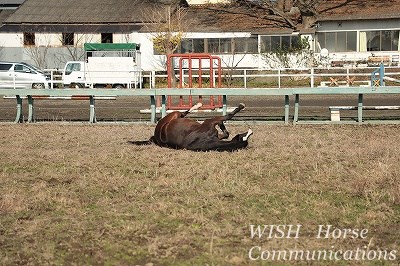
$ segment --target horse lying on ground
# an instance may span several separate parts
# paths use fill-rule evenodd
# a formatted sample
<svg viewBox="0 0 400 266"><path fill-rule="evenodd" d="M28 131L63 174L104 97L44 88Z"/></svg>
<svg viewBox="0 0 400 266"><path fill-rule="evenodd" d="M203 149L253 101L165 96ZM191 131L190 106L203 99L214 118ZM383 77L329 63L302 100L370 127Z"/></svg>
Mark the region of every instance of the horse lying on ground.
<svg viewBox="0 0 400 266"><path fill-rule="evenodd" d="M196 151L208 151L212 150L221 151L233 151L247 147L249 138L253 133L250 128L248 132L237 135L229 141L225 140L230 136L223 122L232 119L234 115L245 108L245 104L241 104L231 113L224 116L218 116L210 119L206 119L203 123L199 123L191 119L185 118L189 113L201 107L202 103L198 103L188 110L184 112L175 111L169 114L160 120L156 126L153 136L147 141L130 141L130 143L137 145L145 145L153 143L160 146L178 149L184 149ZM216 127L217 125L221 129L222 133L219 133Z"/></svg>

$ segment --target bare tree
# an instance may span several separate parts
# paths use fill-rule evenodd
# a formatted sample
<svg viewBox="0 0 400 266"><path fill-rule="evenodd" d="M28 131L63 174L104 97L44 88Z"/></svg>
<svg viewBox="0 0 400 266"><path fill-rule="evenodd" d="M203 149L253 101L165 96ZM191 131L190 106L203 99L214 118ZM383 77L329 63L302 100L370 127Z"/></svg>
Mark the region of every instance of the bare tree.
<svg viewBox="0 0 400 266"><path fill-rule="evenodd" d="M63 41L63 37L62 34L58 34L59 42L63 45L62 47L64 52L60 52L54 55L56 61L60 64L64 64L68 61L82 61L84 58L85 54L83 48L84 43L86 42L90 42L92 41L94 36L93 34L79 33L70 33L73 34L73 44L69 45L65 45Z"/></svg>
<svg viewBox="0 0 400 266"><path fill-rule="evenodd" d="M309 28L313 27L319 14L319 10L326 11L326 9L320 8L324 2L328 0L231 0L231 2L236 3L250 7L265 10L265 15L261 18L269 20L282 20L286 25L286 27L296 30L300 28ZM345 5L356 0L347 0L337 5L337 7ZM251 12L247 12L246 15L253 16L260 16Z"/></svg>
<svg viewBox="0 0 400 266"><path fill-rule="evenodd" d="M35 65L41 69L45 69L47 66L47 61L46 61L48 54L48 49L49 49L51 45L49 40L46 40L45 43L39 46L34 45L30 45L25 48L24 51L31 59L33 61Z"/></svg>
<svg viewBox="0 0 400 266"><path fill-rule="evenodd" d="M186 8L182 7L178 7L174 9L172 6L167 6L163 9L158 9L150 10L147 16L149 19L146 23L144 29L149 32L155 48L160 53L165 55L173 53L177 50L181 43L183 39L188 28L185 18L187 14Z"/></svg>
<svg viewBox="0 0 400 266"><path fill-rule="evenodd" d="M164 9L158 6L154 9L147 12L146 16L147 20L143 23L146 25L142 28L148 32L155 48L160 54L166 55L173 54L179 47L186 33L190 26L190 21L186 19L187 13L187 9L182 6L170 6L166 5ZM174 62L171 62L170 67L170 72L174 74ZM173 86L176 86L176 79L171 77ZM166 61L164 66L167 67Z"/></svg>

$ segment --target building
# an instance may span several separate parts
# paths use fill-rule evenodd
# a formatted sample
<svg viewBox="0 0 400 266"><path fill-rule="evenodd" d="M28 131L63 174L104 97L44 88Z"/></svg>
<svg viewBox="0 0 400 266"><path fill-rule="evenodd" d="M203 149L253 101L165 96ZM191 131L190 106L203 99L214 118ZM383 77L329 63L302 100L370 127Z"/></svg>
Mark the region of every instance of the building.
<svg viewBox="0 0 400 266"><path fill-rule="evenodd" d="M308 26L293 27L281 17L271 14L256 1L230 3L223 0L218 1L198 0L187 1L149 0L71 0L67 1L49 0L27 0L1 23L0 33L1 60L25 61L49 68L62 68L67 60L82 60L82 46L84 42L135 42L141 44L143 69L148 70L164 69L165 56L156 50L153 42L154 36L157 32L157 25L167 24L167 15L184 9L185 15L182 19L183 40L177 51L182 53L193 52L206 52L219 55L223 58L223 65L229 67L266 67L266 63L261 54L270 52L279 47L289 47L296 44L299 37L307 37L312 50L318 54L322 51L332 62L367 62L373 56L379 60L391 60L399 55L400 9L400 0L379 1L375 0L325 0L315 7L316 13ZM284 12L294 21L308 14L300 14L298 10L288 9Z"/></svg>

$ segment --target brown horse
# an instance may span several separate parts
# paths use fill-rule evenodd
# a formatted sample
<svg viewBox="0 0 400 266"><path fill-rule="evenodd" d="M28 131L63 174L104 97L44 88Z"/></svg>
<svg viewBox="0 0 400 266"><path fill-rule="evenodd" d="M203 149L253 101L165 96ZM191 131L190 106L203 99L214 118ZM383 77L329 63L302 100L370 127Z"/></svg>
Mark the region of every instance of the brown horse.
<svg viewBox="0 0 400 266"><path fill-rule="evenodd" d="M156 126L154 134L149 141L133 141L129 143L138 145L142 145L154 143L160 146L178 149L185 149L197 151L208 151L212 150L221 151L233 151L247 147L249 137L253 133L250 128L248 132L236 135L231 141L223 140L229 138L229 133L226 129L224 122L233 118L234 115L245 108L245 104L241 104L231 113L224 116L220 116L205 120L203 123L199 123L191 119L185 118L189 113L201 107L201 103L197 103L191 109L184 112L175 111L169 114L160 120ZM219 133L216 127L217 125L221 129L222 133Z"/></svg>

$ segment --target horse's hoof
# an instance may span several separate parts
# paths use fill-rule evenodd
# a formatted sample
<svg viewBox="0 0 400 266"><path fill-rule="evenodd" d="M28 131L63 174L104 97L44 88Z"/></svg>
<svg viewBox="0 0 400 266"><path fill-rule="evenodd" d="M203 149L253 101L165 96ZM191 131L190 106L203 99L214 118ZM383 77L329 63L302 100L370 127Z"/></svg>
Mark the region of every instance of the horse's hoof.
<svg viewBox="0 0 400 266"><path fill-rule="evenodd" d="M248 129L248 131L245 137L243 137L243 141L247 141L249 137L253 134L253 131L250 129Z"/></svg>
<svg viewBox="0 0 400 266"><path fill-rule="evenodd" d="M200 102L198 102L198 103L192 106L189 110L189 112L191 112L198 109L202 107L202 103Z"/></svg>
<svg viewBox="0 0 400 266"><path fill-rule="evenodd" d="M242 110L245 109L245 104L244 103L240 103L238 107L240 107L238 108Z"/></svg>

